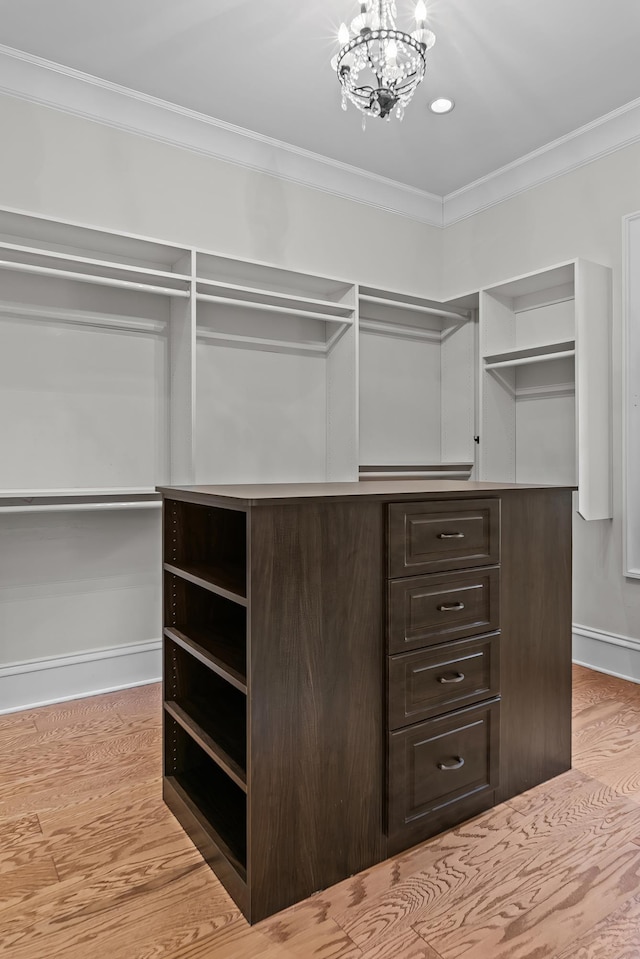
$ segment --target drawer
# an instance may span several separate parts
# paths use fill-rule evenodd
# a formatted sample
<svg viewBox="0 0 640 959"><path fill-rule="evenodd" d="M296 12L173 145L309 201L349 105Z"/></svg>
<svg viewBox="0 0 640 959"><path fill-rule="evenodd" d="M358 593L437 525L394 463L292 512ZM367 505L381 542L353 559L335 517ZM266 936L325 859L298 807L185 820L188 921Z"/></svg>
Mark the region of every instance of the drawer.
<svg viewBox="0 0 640 959"><path fill-rule="evenodd" d="M500 653L500 634L495 634L470 640L460 640L418 651L390 657L388 667L388 708L390 729L396 729L429 718L445 711L472 704L498 695L500 691L499 657Z"/></svg>
<svg viewBox="0 0 640 959"><path fill-rule="evenodd" d="M498 787L499 764L499 699L417 724L389 735L388 802L388 835L403 837L397 848L413 840L418 841L467 818L493 803L493 792Z"/></svg>
<svg viewBox="0 0 640 959"><path fill-rule="evenodd" d="M388 648L390 653L397 653L468 636L496 631L499 627L499 592L500 572L499 567L442 574L436 574L391 581L388 585Z"/></svg>
<svg viewBox="0 0 640 959"><path fill-rule="evenodd" d="M500 499L495 499L459 500L461 501L391 504L388 509L388 574L390 578L432 572L498 564L500 560Z"/></svg>

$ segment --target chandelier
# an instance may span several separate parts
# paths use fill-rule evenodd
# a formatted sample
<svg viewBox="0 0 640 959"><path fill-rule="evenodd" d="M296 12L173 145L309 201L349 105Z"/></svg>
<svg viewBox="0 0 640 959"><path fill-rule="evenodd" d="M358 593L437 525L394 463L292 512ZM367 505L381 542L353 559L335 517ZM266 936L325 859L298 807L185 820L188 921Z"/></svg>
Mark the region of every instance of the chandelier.
<svg viewBox="0 0 640 959"><path fill-rule="evenodd" d="M342 87L342 108L346 111L348 99L363 113L363 129L367 115L389 120L394 108L397 117L402 120L405 108L424 76L426 65L426 53L435 43L435 34L426 27L426 8L424 0L418 0L415 10L416 29L409 33L397 29L395 22L397 14L395 0L364 0L360 5L360 14L352 21L350 30L343 22L338 35L340 51L331 61Z"/></svg>

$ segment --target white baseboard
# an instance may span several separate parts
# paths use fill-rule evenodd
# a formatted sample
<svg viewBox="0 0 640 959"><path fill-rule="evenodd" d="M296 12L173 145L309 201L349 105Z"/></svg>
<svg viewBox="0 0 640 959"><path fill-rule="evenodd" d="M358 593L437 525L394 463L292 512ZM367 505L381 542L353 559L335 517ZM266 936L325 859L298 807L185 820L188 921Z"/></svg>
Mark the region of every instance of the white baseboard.
<svg viewBox="0 0 640 959"><path fill-rule="evenodd" d="M0 715L13 712L156 682L161 679L161 639L146 642L97 650L72 656L58 657L0 666Z"/></svg>
<svg viewBox="0 0 640 959"><path fill-rule="evenodd" d="M58 657L0 666L0 715L17 711L157 682L161 679L161 639L146 642L92 651L72 656ZM573 629L573 661L579 665L640 684L640 640L574 624Z"/></svg>
<svg viewBox="0 0 640 959"><path fill-rule="evenodd" d="M573 629L573 661L577 664L619 678L640 684L640 640L574 624Z"/></svg>

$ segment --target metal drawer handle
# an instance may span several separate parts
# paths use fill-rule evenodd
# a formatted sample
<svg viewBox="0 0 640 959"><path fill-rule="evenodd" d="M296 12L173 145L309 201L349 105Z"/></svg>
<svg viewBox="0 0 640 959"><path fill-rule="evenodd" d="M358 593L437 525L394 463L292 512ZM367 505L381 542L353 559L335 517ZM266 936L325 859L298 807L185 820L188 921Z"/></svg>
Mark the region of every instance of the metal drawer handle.
<svg viewBox="0 0 640 959"><path fill-rule="evenodd" d="M463 602L458 602L454 603L444 603L437 606L437 611L458 611L462 610L466 607Z"/></svg>
<svg viewBox="0 0 640 959"><path fill-rule="evenodd" d="M465 534L461 532L444 532L439 534L438 534L437 538L442 540L447 539L460 539L464 538Z"/></svg>
<svg viewBox="0 0 640 959"><path fill-rule="evenodd" d="M442 684L446 684L459 683L465 679L465 675L458 671L455 675L450 678L444 676L438 677L438 682Z"/></svg>
<svg viewBox="0 0 640 959"><path fill-rule="evenodd" d="M459 769L463 767L465 762L464 758L460 757L456 757L452 762L439 762L437 765L439 770L446 771L455 770Z"/></svg>

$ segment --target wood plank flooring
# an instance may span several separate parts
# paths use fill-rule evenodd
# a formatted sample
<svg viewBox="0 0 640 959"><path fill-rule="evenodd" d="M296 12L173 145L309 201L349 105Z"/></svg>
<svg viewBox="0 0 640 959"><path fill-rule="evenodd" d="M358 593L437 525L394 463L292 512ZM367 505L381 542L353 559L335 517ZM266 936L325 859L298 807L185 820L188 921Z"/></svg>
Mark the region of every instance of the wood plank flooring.
<svg viewBox="0 0 640 959"><path fill-rule="evenodd" d="M0 717L0 959L304 959L640 959L640 687L577 667L574 671L574 770L474 819L455 830L350 879L250 928L161 801L160 686L150 686Z"/></svg>

